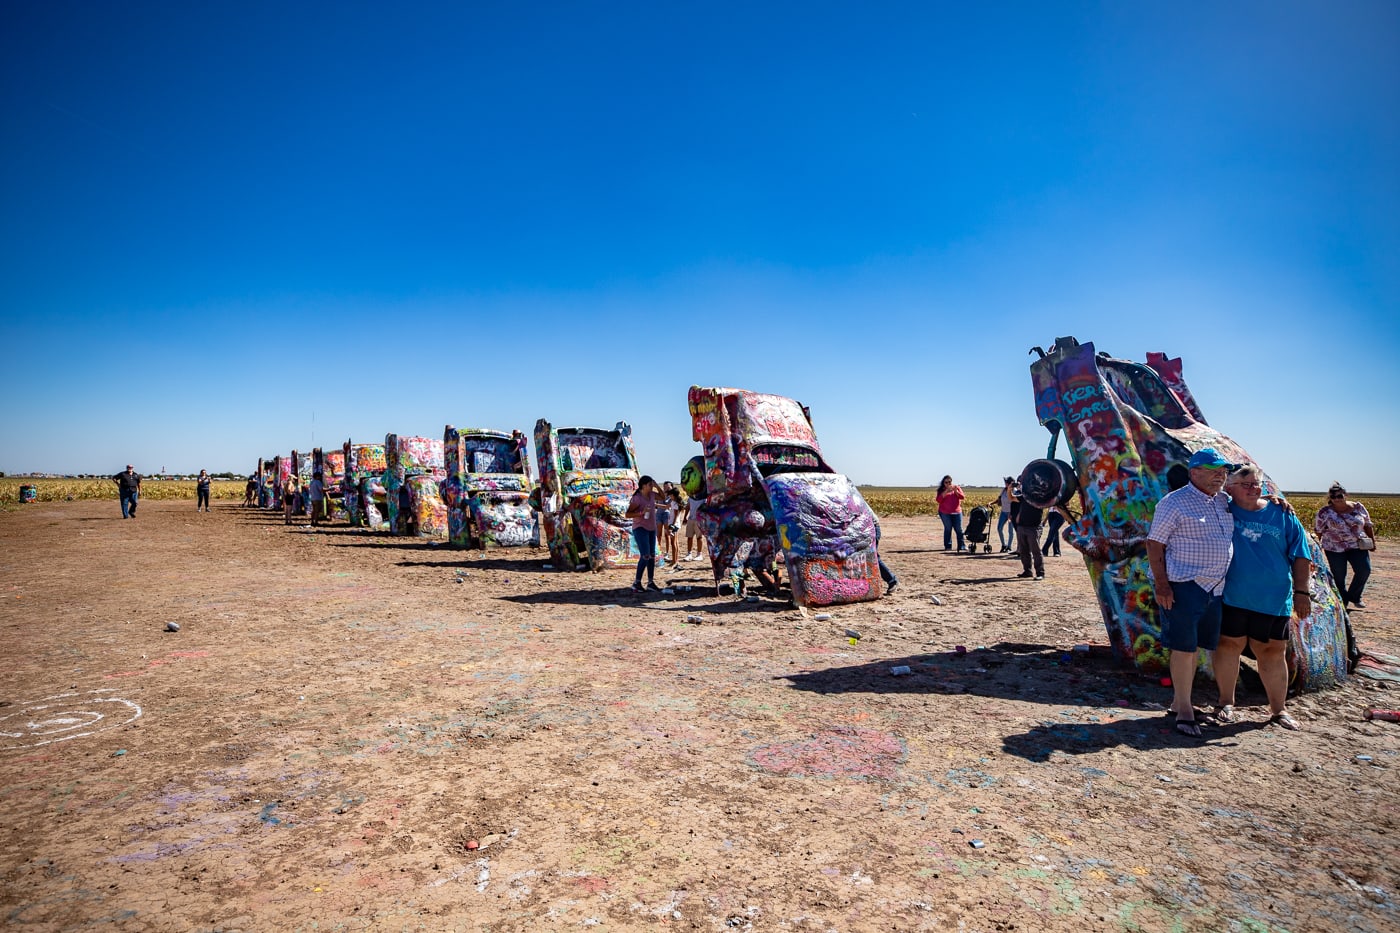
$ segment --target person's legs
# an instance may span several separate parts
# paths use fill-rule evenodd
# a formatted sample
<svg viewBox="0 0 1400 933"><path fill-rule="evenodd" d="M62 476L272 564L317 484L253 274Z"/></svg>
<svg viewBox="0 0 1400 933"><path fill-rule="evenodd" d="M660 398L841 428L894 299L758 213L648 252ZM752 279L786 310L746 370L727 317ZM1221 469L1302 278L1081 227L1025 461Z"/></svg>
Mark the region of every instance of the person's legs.
<svg viewBox="0 0 1400 933"><path fill-rule="evenodd" d="M1324 551L1326 559L1338 593L1343 598L1344 603L1348 603L1346 581L1348 569L1347 552L1340 552Z"/></svg>
<svg viewBox="0 0 1400 933"><path fill-rule="evenodd" d="M1287 640L1261 640L1250 638L1249 643L1258 663L1258 672L1267 694L1271 718L1284 712L1286 702L1288 678L1286 658Z"/></svg>
<svg viewBox="0 0 1400 933"><path fill-rule="evenodd" d="M883 560L877 556L878 570L883 581L887 586L887 594L893 592L898 584L898 580L896 576L888 567Z"/></svg>
<svg viewBox="0 0 1400 933"><path fill-rule="evenodd" d="M1162 626L1162 644L1170 650L1169 669L1173 687L1172 709L1178 716L1178 731L1194 737L1199 735L1199 729L1194 725L1195 713L1191 700L1199 647L1213 652L1218 649L1221 629L1221 601L1195 583L1189 581L1170 584L1174 596L1172 609L1159 609Z"/></svg>
<svg viewBox="0 0 1400 933"><path fill-rule="evenodd" d="M960 511L950 516L953 528L956 534L957 542L957 550L961 551L965 550L964 534L962 524L963 517Z"/></svg>
<svg viewBox="0 0 1400 933"><path fill-rule="evenodd" d="M952 546L952 516L945 513L940 512L939 517L942 523L943 529L943 550L950 550Z"/></svg>
<svg viewBox="0 0 1400 933"><path fill-rule="evenodd" d="M633 535L639 551L639 560L633 586L636 590L641 588L643 574L645 573L650 584L654 585L655 560L657 536L655 531L641 528L633 528Z"/></svg>
<svg viewBox="0 0 1400 933"><path fill-rule="evenodd" d="M1352 549L1345 552L1345 557L1352 570L1352 580L1346 591L1346 598L1353 606L1362 606L1362 593L1371 573L1371 564L1369 552L1358 549Z"/></svg>
<svg viewBox="0 0 1400 933"><path fill-rule="evenodd" d="M119 493L120 505L123 519L127 519L129 516L130 496L125 492L123 491Z"/></svg>
<svg viewBox="0 0 1400 933"><path fill-rule="evenodd" d="M1031 553L1035 545L1030 536L1026 534L1024 529L1017 529L1015 536L1017 547L1017 553L1022 565L1022 572L1019 577L1029 577L1033 575Z"/></svg>
<svg viewBox="0 0 1400 933"><path fill-rule="evenodd" d="M1039 529L1024 528L1020 531L1029 539L1029 550L1033 561L1035 574L1038 579L1044 577L1044 558L1039 546Z"/></svg>
<svg viewBox="0 0 1400 933"><path fill-rule="evenodd" d="M1001 546L1001 552L1004 553L1011 551L1011 536L1005 530L1010 524L1010 517L1007 512L1003 511L998 514L997 529L998 538Z"/></svg>
<svg viewBox="0 0 1400 933"><path fill-rule="evenodd" d="M129 514L133 519L136 515L139 498L139 490L133 490L130 494Z"/></svg>
<svg viewBox="0 0 1400 933"><path fill-rule="evenodd" d="M1211 653L1212 663L1218 688L1218 707L1233 707L1236 703L1236 690L1239 673L1241 655L1248 641L1247 637L1222 635L1216 651Z"/></svg>

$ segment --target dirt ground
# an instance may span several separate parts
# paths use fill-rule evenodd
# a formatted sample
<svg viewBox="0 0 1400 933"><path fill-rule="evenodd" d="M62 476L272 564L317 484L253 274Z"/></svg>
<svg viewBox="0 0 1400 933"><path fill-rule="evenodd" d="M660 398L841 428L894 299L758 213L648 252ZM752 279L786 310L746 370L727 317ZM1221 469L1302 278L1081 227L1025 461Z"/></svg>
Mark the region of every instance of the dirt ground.
<svg viewBox="0 0 1400 933"><path fill-rule="evenodd" d="M0 899L5 925L46 930L502 930L665 927L704 930L1395 930L1400 927L1399 724L1363 721L1366 706L1400 707L1398 687L1367 679L1290 701L1303 733L1267 726L1257 682L1242 686L1248 723L1207 728L1205 741L1178 738L1162 712L1169 690L1077 644L1106 641L1082 562L1066 548L1041 583L1012 579L1019 566L1003 555L958 556L934 547L936 519L885 519L883 552L902 580L898 593L877 603L803 615L779 602L713 598L702 563L658 576L691 591L640 599L627 595L628 573L553 573L542 550L476 555L334 527L315 530L222 502L208 515L183 502L146 502L129 522L112 502L37 503L0 514ZM1362 645L1400 655L1396 542L1383 540L1365 609L1353 616ZM1214 701L1212 684L1197 684L1198 704Z"/></svg>

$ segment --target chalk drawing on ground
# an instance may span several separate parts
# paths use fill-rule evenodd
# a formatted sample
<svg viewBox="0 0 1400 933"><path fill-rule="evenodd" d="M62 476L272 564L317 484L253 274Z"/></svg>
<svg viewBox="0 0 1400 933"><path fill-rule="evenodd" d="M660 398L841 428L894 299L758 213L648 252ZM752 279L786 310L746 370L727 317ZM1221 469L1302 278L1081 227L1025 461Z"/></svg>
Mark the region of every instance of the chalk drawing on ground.
<svg viewBox="0 0 1400 933"><path fill-rule="evenodd" d="M9 749L35 747L85 737L130 723L142 715L142 709L134 701L108 695L115 691L100 689L94 691L62 693L19 705L15 710L0 715L0 748Z"/></svg>

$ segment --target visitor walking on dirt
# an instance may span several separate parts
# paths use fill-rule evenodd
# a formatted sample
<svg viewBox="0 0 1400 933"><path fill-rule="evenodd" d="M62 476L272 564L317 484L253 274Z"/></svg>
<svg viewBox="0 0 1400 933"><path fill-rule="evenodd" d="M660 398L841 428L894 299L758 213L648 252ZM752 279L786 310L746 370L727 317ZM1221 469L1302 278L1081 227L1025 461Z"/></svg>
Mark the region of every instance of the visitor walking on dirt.
<svg viewBox="0 0 1400 933"><path fill-rule="evenodd" d="M250 475L245 485L245 498L243 503L243 507L247 508L256 506L256 498L258 490L258 483L255 477Z"/></svg>
<svg viewBox="0 0 1400 933"><path fill-rule="evenodd" d="M314 473L309 484L310 500L310 516L312 526L317 526L324 512L325 502L325 486L322 478L322 474Z"/></svg>
<svg viewBox="0 0 1400 933"><path fill-rule="evenodd" d="M1186 736L1201 737L1191 697L1199 648L1214 652L1220 640L1222 596L1233 550L1234 521L1229 508L1229 497L1222 492L1229 464L1214 448L1202 448L1188 459L1189 484L1167 494L1157 504L1146 546L1161 623L1161 643L1170 650L1169 667L1174 694L1170 710L1177 716L1176 730Z"/></svg>
<svg viewBox="0 0 1400 933"><path fill-rule="evenodd" d="M118 487L123 519L136 518L136 512L142 480L142 476L134 470L132 465L128 464L124 472L119 473L111 477Z"/></svg>
<svg viewBox="0 0 1400 933"><path fill-rule="evenodd" d="M637 593L643 592L642 578L644 571L647 577L647 589L660 590L654 580L656 558L658 507L664 500L664 492L651 476L643 475L626 511L626 517L633 521L632 534L640 554L634 582L630 588Z"/></svg>
<svg viewBox="0 0 1400 933"><path fill-rule="evenodd" d="M1047 534L1041 550L1042 555L1047 557L1051 555L1051 550L1056 557L1061 556L1061 542L1060 531L1066 520L1062 507L1056 506L1050 509L1046 521Z"/></svg>
<svg viewBox="0 0 1400 933"><path fill-rule="evenodd" d="M1029 578L1033 576L1037 580L1044 580L1044 558L1039 546L1039 531L1043 516L1043 510L1023 501L1019 503L1015 521L1015 534L1020 561L1023 569L1017 578Z"/></svg>
<svg viewBox="0 0 1400 933"><path fill-rule="evenodd" d="M1014 540L1014 530L1008 530L1008 525L1014 529L1013 520L1013 491L1016 481L1014 477L1008 476L1004 478L1004 485L998 497L997 503L998 507L997 532L999 541L1001 545L1001 553L1011 553Z"/></svg>
<svg viewBox="0 0 1400 933"><path fill-rule="evenodd" d="M197 501L197 512L202 509L207 513L209 509L210 490L212 481L207 471L202 469L199 474L196 481Z"/></svg>
<svg viewBox="0 0 1400 933"><path fill-rule="evenodd" d="M1363 609L1362 594L1371 572L1370 552L1376 549L1375 530L1366 508L1359 502L1347 500L1347 490L1339 483L1334 483L1328 492L1328 504L1319 511L1315 519L1315 529L1326 555L1328 565L1345 605ZM1352 573L1351 584L1347 583L1348 567Z"/></svg>
<svg viewBox="0 0 1400 933"><path fill-rule="evenodd" d="M951 550L954 531L956 533L957 551L962 553L965 549L962 520L962 503L966 497L961 487L954 483L951 475L945 475L937 488L936 495L940 519L943 525L943 550Z"/></svg>
<svg viewBox="0 0 1400 933"><path fill-rule="evenodd" d="M707 555L707 543L698 519L698 512L705 500L699 496L694 496L689 499L686 510L687 514L685 529L687 553L683 560L690 561L697 561L705 559Z"/></svg>
<svg viewBox="0 0 1400 933"><path fill-rule="evenodd" d="M1312 556L1306 534L1295 514L1261 496L1261 473L1250 463L1229 476L1225 485L1234 522L1233 554L1225 581L1220 641L1212 662L1220 696L1213 715L1219 723L1238 722L1235 705L1240 659L1246 643L1254 655L1268 700L1271 723L1296 731L1300 726L1285 709L1289 676L1286 658L1290 615L1305 619L1312 611L1309 583Z"/></svg>
<svg viewBox="0 0 1400 933"><path fill-rule="evenodd" d="M290 525L296 508L298 493L297 477L293 476L288 478L283 489L284 524Z"/></svg>

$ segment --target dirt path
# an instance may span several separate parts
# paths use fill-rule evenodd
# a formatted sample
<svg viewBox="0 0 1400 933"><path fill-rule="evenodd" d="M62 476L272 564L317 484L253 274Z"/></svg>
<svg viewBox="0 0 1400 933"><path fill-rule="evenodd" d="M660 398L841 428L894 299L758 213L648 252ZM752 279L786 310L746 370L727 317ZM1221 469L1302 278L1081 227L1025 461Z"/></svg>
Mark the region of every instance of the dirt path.
<svg viewBox="0 0 1400 933"><path fill-rule="evenodd" d="M1067 550L1040 584L1010 578L1020 568L998 554L971 558L931 549L935 521L891 518L883 523L884 553L903 581L896 596L815 619L774 603L709 598L699 564L660 577L697 590L641 601L624 594L627 577L545 571L543 551L482 558L334 527L318 532L224 504L207 516L180 502L143 502L139 519L123 523L114 501L39 504L0 514L0 634L6 645L0 705L0 916L16 928L158 930L502 930L669 927L706 930L1394 930L1400 927L1399 725L1361 720L1366 705L1400 706L1400 692L1363 679L1292 702L1305 733L1263 727L1262 693L1245 689L1247 724L1209 729L1204 744L1176 738L1160 711L1168 690L1075 645L1105 640L1082 563ZM1400 564L1387 540L1357 625L1363 644L1400 655Z"/></svg>

